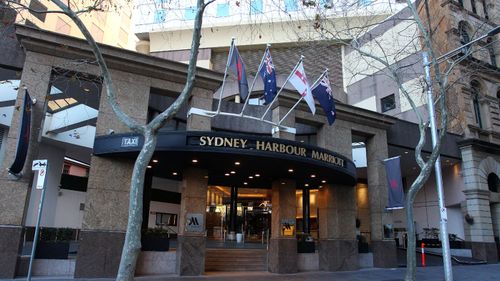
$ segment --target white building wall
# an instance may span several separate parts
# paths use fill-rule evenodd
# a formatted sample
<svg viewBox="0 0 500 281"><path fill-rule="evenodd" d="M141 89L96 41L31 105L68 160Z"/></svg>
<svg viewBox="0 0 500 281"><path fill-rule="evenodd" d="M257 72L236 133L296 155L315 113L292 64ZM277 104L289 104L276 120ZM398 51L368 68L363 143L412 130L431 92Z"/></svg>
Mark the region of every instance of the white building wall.
<svg viewBox="0 0 500 281"><path fill-rule="evenodd" d="M45 186L46 190L42 216L40 225L46 227L55 227L55 222L57 202L59 197L58 195L62 169L64 161L65 151L56 147L41 143L39 149L39 154L37 159L48 159L48 167ZM36 183L36 179L35 179L32 186L28 209L26 216L26 226L34 226L36 222L38 210L41 195L41 191L35 188ZM26 176L31 172L25 171Z"/></svg>
<svg viewBox="0 0 500 281"><path fill-rule="evenodd" d="M58 196L57 200L54 223L54 226L60 228L70 228L81 229L83 220L84 211L80 209L80 205L85 203L86 196L86 192L77 191L65 189L61 189Z"/></svg>
<svg viewBox="0 0 500 281"><path fill-rule="evenodd" d="M179 223L180 204L175 204L153 201L151 201L150 204L149 215L148 228L153 228L157 227L155 221L156 223L156 213L166 213L177 214L177 218ZM176 233L180 232L179 231L179 227L180 226L175 226L168 227Z"/></svg>
<svg viewBox="0 0 500 281"><path fill-rule="evenodd" d="M448 213L448 234L455 234L464 240L464 234L463 217L460 206L460 202L466 200L463 191L463 181L460 173L461 169L459 163L452 166L443 166L442 172L443 176L443 184L445 192L445 203ZM421 239L424 234L423 228L439 228L439 223L440 217L437 192L435 185L435 177L431 176L422 190L417 195L414 206L414 220L416 223L416 232ZM394 223L396 228L406 228L406 224L405 209L393 211L394 217ZM407 179L409 185L416 177L412 177Z"/></svg>

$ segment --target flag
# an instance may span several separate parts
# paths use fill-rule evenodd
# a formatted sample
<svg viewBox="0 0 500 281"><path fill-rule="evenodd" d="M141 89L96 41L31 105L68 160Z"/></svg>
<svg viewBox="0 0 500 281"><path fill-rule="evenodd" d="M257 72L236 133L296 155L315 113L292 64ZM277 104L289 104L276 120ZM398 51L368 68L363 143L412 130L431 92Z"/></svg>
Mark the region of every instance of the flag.
<svg viewBox="0 0 500 281"><path fill-rule="evenodd" d="M263 64L260 66L259 73L263 81L264 87L264 96L266 104L272 102L277 93L276 78L276 74L274 65L272 61L271 55L269 49L266 49L264 56Z"/></svg>
<svg viewBox="0 0 500 281"><path fill-rule="evenodd" d="M388 189L388 204L386 208L387 210L396 209L400 209L404 208L404 194L401 175L400 162L400 156L384 160L385 170L386 168L386 174Z"/></svg>
<svg viewBox="0 0 500 281"><path fill-rule="evenodd" d="M312 113L315 114L315 109L316 111L314 99L312 95L309 83L308 83L306 75L304 70L302 61L301 61L292 74L289 80L291 83L301 95L305 100L309 107Z"/></svg>
<svg viewBox="0 0 500 281"><path fill-rule="evenodd" d="M20 174L24 166L27 155L30 137L31 122L32 100L27 91L26 91L23 104L22 111L22 116L20 129L14 162L8 170L10 174L16 175Z"/></svg>
<svg viewBox="0 0 500 281"><path fill-rule="evenodd" d="M245 66L239 53L237 49L236 45L233 45L233 49L230 53L231 56L230 59L229 67L237 77L239 89L240 96L244 101L248 97L249 89L246 74Z"/></svg>
<svg viewBox="0 0 500 281"><path fill-rule="evenodd" d="M335 105L333 97L332 88L331 90L329 79L326 71L322 76L318 83L314 85L311 91L313 95L319 102L328 120L329 125L333 124L336 118L336 112Z"/></svg>

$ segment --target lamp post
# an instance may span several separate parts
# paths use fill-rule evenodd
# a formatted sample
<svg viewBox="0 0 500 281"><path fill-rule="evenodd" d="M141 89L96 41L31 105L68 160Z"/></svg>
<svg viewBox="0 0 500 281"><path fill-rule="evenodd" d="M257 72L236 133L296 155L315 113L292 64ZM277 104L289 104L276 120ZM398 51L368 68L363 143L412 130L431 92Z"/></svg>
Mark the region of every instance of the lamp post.
<svg viewBox="0 0 500 281"><path fill-rule="evenodd" d="M445 276L445 281L452 281L453 279L450 250L447 226L447 212L444 201L444 196L442 176L441 171L440 156L438 155L435 164L435 175L440 213L440 237L442 244L442 251ZM432 89L432 82L430 72L430 64L427 51L422 52L426 84L427 82L427 104L429 113L430 125L432 140L432 147L435 148L437 144L437 130L435 118L434 105ZM493 36L500 33L500 24L484 35L473 40L437 58L436 61L438 63L468 47L476 42L485 38Z"/></svg>

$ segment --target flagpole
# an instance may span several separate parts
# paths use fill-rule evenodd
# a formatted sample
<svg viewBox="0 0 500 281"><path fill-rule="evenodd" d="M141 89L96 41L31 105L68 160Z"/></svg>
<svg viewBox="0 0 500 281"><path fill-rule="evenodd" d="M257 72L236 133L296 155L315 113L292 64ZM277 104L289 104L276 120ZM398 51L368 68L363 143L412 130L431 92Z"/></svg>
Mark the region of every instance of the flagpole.
<svg viewBox="0 0 500 281"><path fill-rule="evenodd" d="M240 116L243 116L244 111L249 101L251 94L251 93L256 82L257 78L259 75L260 70L263 65L265 58L271 44L268 43L266 47L265 52L262 58L257 71L256 75L255 75L249 90L249 93L247 99L246 99L240 114Z"/></svg>
<svg viewBox="0 0 500 281"><path fill-rule="evenodd" d="M301 96L301 97L294 105L284 116L278 123L278 125L279 127L284 120L296 107L304 98L304 96ZM313 84L315 86L324 76L328 71L328 67L317 79ZM315 87L311 86L311 89Z"/></svg>
<svg viewBox="0 0 500 281"><path fill-rule="evenodd" d="M234 43L235 39L236 38L232 37L230 49L227 61L222 84L221 89L219 96L219 100L217 110L217 114L220 113L220 110L223 93L226 79L227 77L227 73L230 63L231 58L232 60L232 56L234 48Z"/></svg>
<svg viewBox="0 0 500 281"><path fill-rule="evenodd" d="M261 120L264 120L265 115L266 116L274 102L278 99L278 97L291 77L294 73L296 69L297 69L299 65L303 60L304 56L302 54L298 62L293 69L287 78L278 92L274 98L271 102L268 107L264 113L261 118Z"/></svg>

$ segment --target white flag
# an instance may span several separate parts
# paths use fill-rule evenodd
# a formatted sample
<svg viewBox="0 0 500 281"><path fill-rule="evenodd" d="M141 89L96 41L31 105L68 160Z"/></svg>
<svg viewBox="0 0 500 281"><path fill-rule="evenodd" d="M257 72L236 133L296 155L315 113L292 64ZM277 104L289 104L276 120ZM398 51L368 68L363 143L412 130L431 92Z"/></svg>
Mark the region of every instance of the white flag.
<svg viewBox="0 0 500 281"><path fill-rule="evenodd" d="M289 80L291 83L301 95L305 100L309 107L312 113L315 114L315 103L311 90L309 83L308 83L306 75L303 66L303 64L304 63L300 62L295 71L291 76Z"/></svg>

